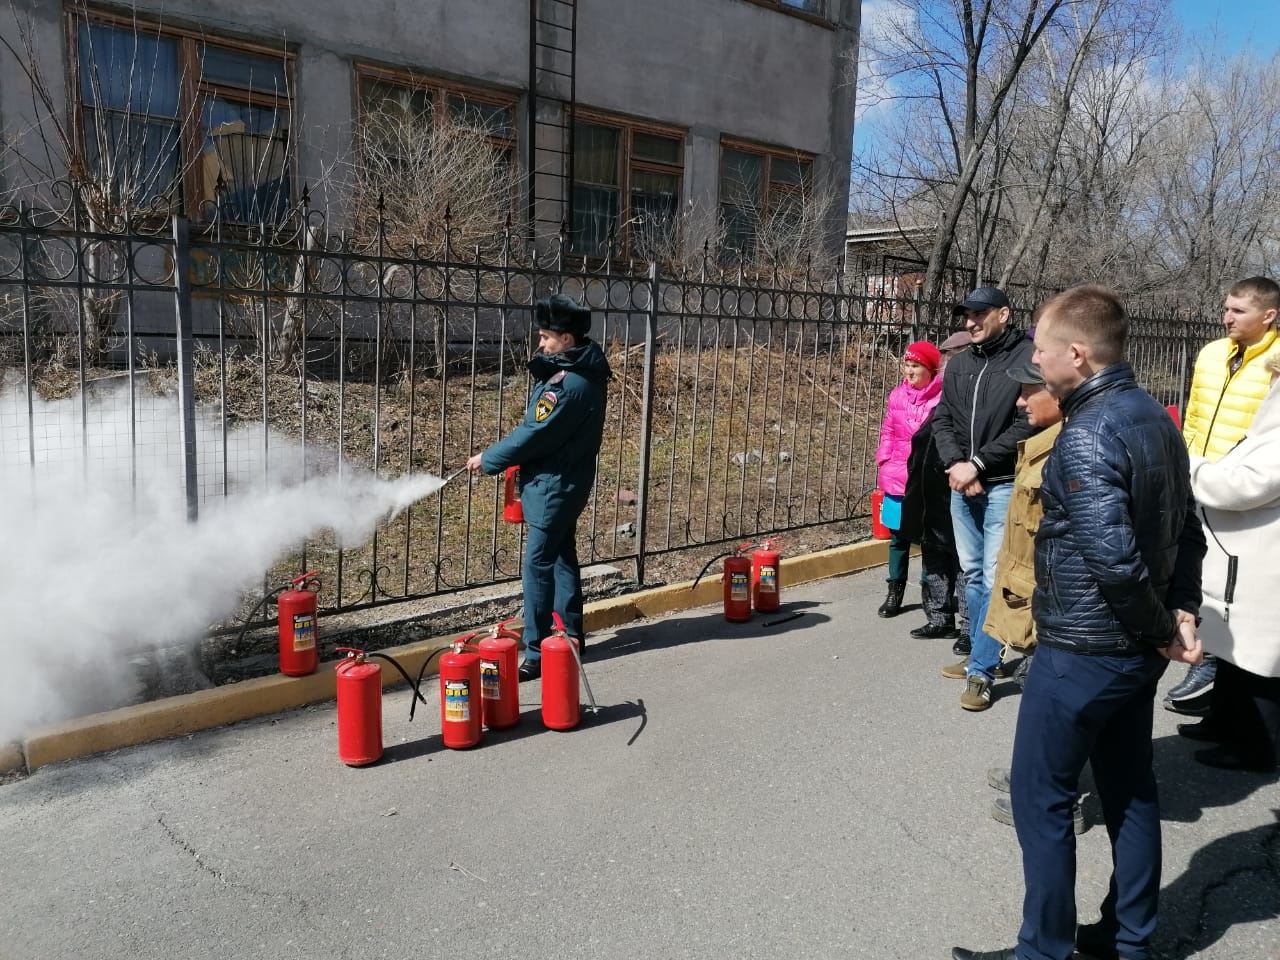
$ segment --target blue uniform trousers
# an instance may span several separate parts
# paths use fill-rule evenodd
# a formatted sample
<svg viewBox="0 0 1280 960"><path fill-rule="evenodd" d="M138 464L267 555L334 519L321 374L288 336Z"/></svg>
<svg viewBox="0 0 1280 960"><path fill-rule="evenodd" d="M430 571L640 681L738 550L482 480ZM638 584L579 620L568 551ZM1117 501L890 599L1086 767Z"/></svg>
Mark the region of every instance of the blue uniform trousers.
<svg viewBox="0 0 1280 960"><path fill-rule="evenodd" d="M1021 960L1071 960L1076 928L1076 847L1071 812L1085 762L1090 763L1113 852L1113 871L1109 893L1103 903L1101 931L1125 960L1149 960L1149 943L1156 926L1161 866L1160 818L1152 759L1153 706L1157 683L1168 662L1157 652L1128 656L1088 656L1041 645L1032 661L1017 719L1011 774L1011 797L1017 834L1022 851L1025 888L1023 922L1015 955Z"/></svg>
<svg viewBox="0 0 1280 960"><path fill-rule="evenodd" d="M524 626L523 637L526 647L525 658L531 660L540 658L539 644L553 629L552 612L558 612L564 622L566 634L581 641L585 635L583 631L583 599L576 545L576 528L579 511L561 510L551 517L548 526L527 525L522 578L524 601Z"/></svg>

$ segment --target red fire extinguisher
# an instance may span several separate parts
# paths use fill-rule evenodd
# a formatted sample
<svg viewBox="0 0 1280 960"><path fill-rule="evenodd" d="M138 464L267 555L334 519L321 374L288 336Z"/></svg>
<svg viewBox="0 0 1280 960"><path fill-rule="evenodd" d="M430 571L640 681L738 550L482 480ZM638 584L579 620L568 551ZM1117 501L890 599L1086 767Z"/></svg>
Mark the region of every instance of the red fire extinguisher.
<svg viewBox="0 0 1280 960"><path fill-rule="evenodd" d="M400 663L388 655L376 652L368 653L358 648L338 647L337 652L348 655L335 666L337 713L338 751L340 760L350 766L365 766L376 762L383 754L382 721L382 679L380 665L370 662L372 658L385 660L396 668L412 690L413 698L409 718L411 722L418 702L427 702L420 692L421 673L415 682Z"/></svg>
<svg viewBox="0 0 1280 960"><path fill-rule="evenodd" d="M349 766L365 766L375 762L383 756L382 719L382 690L381 669L379 665L369 662L363 650L341 647L337 650L349 654L335 667L336 681L338 748L339 759Z"/></svg>
<svg viewBox="0 0 1280 960"><path fill-rule="evenodd" d="M883 523L882 514L884 495L883 491L877 488L871 493L871 521L873 538L879 540L887 540L891 538L891 530Z"/></svg>
<svg viewBox="0 0 1280 960"><path fill-rule="evenodd" d="M725 557L722 576L723 590L723 617L730 622L745 622L750 620L752 612L750 583L752 562L741 552L751 545L743 545Z"/></svg>
<svg viewBox="0 0 1280 960"><path fill-rule="evenodd" d="M590 685L583 670L576 640L566 636L563 622L558 613L553 613L554 633L541 641L542 721L549 729L561 731L572 729L580 722L580 708L579 677L581 677L593 713L598 710Z"/></svg>
<svg viewBox="0 0 1280 960"><path fill-rule="evenodd" d="M774 612L779 609L781 588L780 571L781 554L777 549L777 538L767 538L752 554L751 571L752 606L758 612Z"/></svg>
<svg viewBox="0 0 1280 960"><path fill-rule="evenodd" d="M277 597L280 671L289 676L304 676L315 672L319 663L317 625L317 592L320 586L317 576L317 572L313 570L291 580L292 589L286 590Z"/></svg>
<svg viewBox="0 0 1280 960"><path fill-rule="evenodd" d="M745 555L755 544L748 543L736 547L733 551L713 557L704 567L693 582L691 589L695 588L702 577L718 559L724 559L722 576L723 592L723 617L730 622L745 622L751 619L751 593L752 561Z"/></svg>
<svg viewBox="0 0 1280 960"><path fill-rule="evenodd" d="M523 523L524 519L519 488L519 466L511 466L506 469L504 479L504 495L503 520L512 523Z"/></svg>
<svg viewBox="0 0 1280 960"><path fill-rule="evenodd" d="M445 746L454 749L465 749L477 745L481 739L482 710L480 690L481 684L480 655L467 647L467 642L475 638L473 634L453 642L452 651L441 656L439 668L442 737Z"/></svg>
<svg viewBox="0 0 1280 960"><path fill-rule="evenodd" d="M499 729L513 726L519 721L518 634L508 629L514 618L497 623L488 635L477 644L480 660L480 681L483 725L491 729Z"/></svg>

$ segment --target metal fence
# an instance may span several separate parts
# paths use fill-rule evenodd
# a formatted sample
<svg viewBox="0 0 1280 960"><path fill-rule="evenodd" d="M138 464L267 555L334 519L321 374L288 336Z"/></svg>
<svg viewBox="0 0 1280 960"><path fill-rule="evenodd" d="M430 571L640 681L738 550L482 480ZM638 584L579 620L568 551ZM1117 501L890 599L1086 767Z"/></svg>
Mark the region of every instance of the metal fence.
<svg viewBox="0 0 1280 960"><path fill-rule="evenodd" d="M628 564L641 584L675 577L722 545L790 531L826 531L844 541L865 535L879 423L906 342L950 333L950 307L883 293L897 288L882 277L758 275L704 265L694 272L614 260L572 270L558 253L534 257L510 234L487 249L454 250L448 229L434 248L392 249L384 234L362 242L328 229L322 217L303 208L277 228L238 231L171 218L91 220L70 200L63 209L0 208L0 354L7 396L0 417L0 462L39 481L75 463L87 482L104 473L136 485L157 463L179 478L189 518L197 523L202 504L253 483L304 483L318 474L363 469L385 478L419 470L445 476L520 420L530 388L525 363L533 346L530 305L538 298L562 290L589 303L614 373L595 493L580 526L582 562ZM423 597L519 578L521 528L502 523L498 486L490 481L448 486L380 528L370 543L352 548L323 537L299 546L270 576L318 567L325 571L322 605L336 611ZM1133 320L1130 357L1144 384L1164 403L1182 403L1195 351L1219 329L1214 322L1144 317Z"/></svg>

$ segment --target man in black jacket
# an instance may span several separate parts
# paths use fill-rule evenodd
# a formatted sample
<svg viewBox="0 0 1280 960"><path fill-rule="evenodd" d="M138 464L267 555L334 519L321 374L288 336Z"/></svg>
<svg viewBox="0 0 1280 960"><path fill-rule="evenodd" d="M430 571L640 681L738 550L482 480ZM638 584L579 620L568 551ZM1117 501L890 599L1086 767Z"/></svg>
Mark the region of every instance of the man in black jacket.
<svg viewBox="0 0 1280 960"><path fill-rule="evenodd" d="M1049 390L1057 397L1067 419L1043 472L1044 517L1036 537L1034 615L1038 641L1017 720L1011 776L1011 796L1024 873L1023 921L1016 948L983 953L956 947L954 960L1071 960L1074 950L1101 960L1148 960L1156 923L1161 861L1160 817L1152 761L1152 726L1156 686L1169 660L1196 662L1203 655L1195 632L1205 540L1190 491L1188 455L1177 428L1159 403L1137 385L1132 369L1122 360L1128 322L1116 296L1099 287L1078 287L1053 297L1042 309L1036 331L1034 356ZM1113 874L1099 923L1076 928L1075 846L1071 817L1078 776L1090 762L1112 848Z"/></svg>
<svg viewBox="0 0 1280 960"><path fill-rule="evenodd" d="M966 602L970 623L971 654L967 660L943 669L943 676L967 680L960 704L969 711L985 710L991 703L991 686L1000 659L1001 645L982 630L1002 539L1019 443L1035 432L1015 405L1021 389L1005 372L1028 364L1034 347L1022 332L1009 326L1010 312L1008 297L996 287L979 287L955 308L972 339L972 346L950 361L943 383L942 397L933 414L933 435L951 490L951 509L956 549L965 585Z"/></svg>

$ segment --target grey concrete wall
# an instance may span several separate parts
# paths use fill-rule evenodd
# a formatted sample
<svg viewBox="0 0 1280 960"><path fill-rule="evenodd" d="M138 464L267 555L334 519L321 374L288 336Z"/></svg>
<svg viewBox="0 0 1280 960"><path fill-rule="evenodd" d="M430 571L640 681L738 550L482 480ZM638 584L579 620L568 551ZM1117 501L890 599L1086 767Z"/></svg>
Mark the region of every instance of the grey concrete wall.
<svg viewBox="0 0 1280 960"><path fill-rule="evenodd" d="M688 128L685 180L686 200L713 211L718 197L719 138L729 136L812 152L841 197L847 195L853 119L852 57L856 61L860 0L830 0L837 9L835 26L820 25L742 0L579 0L577 98L580 105ZM267 43L288 43L297 49L296 98L300 180L314 185L334 158L349 150L354 96L352 63L365 60L523 93L529 82L529 0L283 0L262 4L236 0L138 0L138 12L166 22ZM45 73L61 88L66 71L61 0L29 0L18 5L36 20ZM0 123L10 130L30 127L29 97L8 56L0 52ZM833 213L834 237L842 236L844 210ZM11 12L0 12L6 35L12 34Z"/></svg>
<svg viewBox="0 0 1280 960"><path fill-rule="evenodd" d="M655 0L603 3L584 0L579 9L578 103L670 122L685 126L705 125L726 134L822 154L832 147L827 95L833 86L831 49L838 34L831 29L741 0Z"/></svg>
<svg viewBox="0 0 1280 960"><path fill-rule="evenodd" d="M21 55L21 64L5 45L0 45L0 134L4 145L0 153L0 187L6 188L63 174L64 160L54 122L66 124L66 107L61 101L66 89L63 26L59 5L48 0L0 7L0 36ZM56 119L33 98L31 82L24 73L24 67L40 73L54 97L58 98ZM53 150L45 150L46 140L53 146Z"/></svg>

